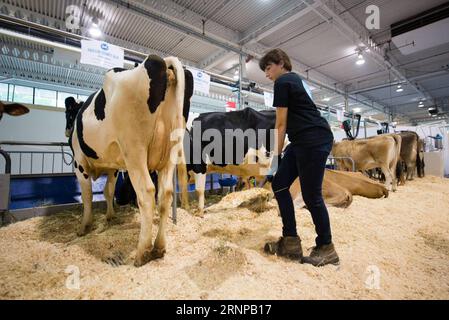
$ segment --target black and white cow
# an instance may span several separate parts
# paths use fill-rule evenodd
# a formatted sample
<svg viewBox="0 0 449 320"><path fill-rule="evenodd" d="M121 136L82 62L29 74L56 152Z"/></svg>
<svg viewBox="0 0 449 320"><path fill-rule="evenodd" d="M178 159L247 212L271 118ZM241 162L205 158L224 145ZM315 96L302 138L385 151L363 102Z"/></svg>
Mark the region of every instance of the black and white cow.
<svg viewBox="0 0 449 320"><path fill-rule="evenodd" d="M178 180L181 190L181 195L182 207L188 211L189 207L187 189L187 172L186 168L184 150L181 148L179 157L182 161L177 165L178 173ZM136 204L136 195L130 179L129 175L125 173L123 182L118 191L116 199L118 205ZM194 85L193 75L189 70L185 69L184 71L185 79L185 89L183 111L184 129L188 120L190 108L190 100L193 95ZM157 192L157 183L158 177L157 172L149 172L152 180L156 187L156 194Z"/></svg>
<svg viewBox="0 0 449 320"><path fill-rule="evenodd" d="M269 170L272 159L270 155L274 147L274 132L276 116L274 110L258 111L248 107L242 110L230 112L212 112L200 114L193 122L189 132L190 142L188 147L184 146L187 158L187 169L189 173L194 175L195 187L198 198L198 214L202 216L204 208L204 196L206 180L206 173L223 173L235 175L245 178L253 177L260 178L264 175L260 169ZM220 155L217 155L217 148L210 149L210 142L221 145ZM255 135L256 139L249 139L251 133ZM217 137L222 141L214 141Z"/></svg>
<svg viewBox="0 0 449 320"><path fill-rule="evenodd" d="M206 173L222 173L236 175L247 179L251 177L261 178L261 170L268 171L271 163L271 157L267 154L273 150L275 144L269 143L274 140L273 131L275 124L275 111L257 111L251 108L247 108L239 111L229 112L212 112L200 114L192 123L184 140L184 151L186 155L187 169L189 176L194 177L195 188L198 198L198 216L203 214L205 200L204 196L206 180ZM220 143L222 147L222 159L213 159L215 150L209 148L211 140L206 137L210 129L214 130L220 138ZM125 179L119 194L119 204L126 204L133 201L133 189L129 179ZM226 130L246 132L251 131L257 135L259 132L261 139L256 140L244 139L237 141L237 135L225 142ZM189 77L186 73L186 97L190 98L193 93L193 82L191 86L192 89L188 95ZM187 121L189 101L184 101L184 118ZM184 190L183 173L178 171L178 178L182 189ZM243 151L240 153L236 152L239 142ZM225 155L233 155L227 160ZM229 146L233 147L231 151L227 150Z"/></svg>
<svg viewBox="0 0 449 320"><path fill-rule="evenodd" d="M65 100L65 108L66 124L65 133L66 137L70 137L74 125L75 119L84 102L83 101L77 102L74 97L67 97Z"/></svg>
<svg viewBox="0 0 449 320"><path fill-rule="evenodd" d="M5 104L4 103L0 101L0 121L2 118L4 113L5 113L12 116L17 116L25 114L29 112L29 109L25 106L17 103Z"/></svg>
<svg viewBox="0 0 449 320"><path fill-rule="evenodd" d="M69 140L74 154L76 171L76 175L81 187L84 210L81 226L78 235L82 236L88 232L93 222L92 209L92 191L91 178L96 179L102 174L108 175L104 193L107 203L107 219L111 219L114 213L113 198L118 169L127 169L136 193L141 216L141 226L135 261L135 266L140 266L153 259L162 257L165 253L167 216L173 199L173 186L172 179L178 155L182 152L182 135L184 128L182 116L185 86L185 79L182 65L176 57L161 58L150 54L142 64L131 70L115 69L106 73L102 88L90 96L77 114L73 131ZM152 236L153 213L155 209L155 187L150 177L149 171L158 171L159 192L158 197L160 219L158 233L153 247Z"/></svg>

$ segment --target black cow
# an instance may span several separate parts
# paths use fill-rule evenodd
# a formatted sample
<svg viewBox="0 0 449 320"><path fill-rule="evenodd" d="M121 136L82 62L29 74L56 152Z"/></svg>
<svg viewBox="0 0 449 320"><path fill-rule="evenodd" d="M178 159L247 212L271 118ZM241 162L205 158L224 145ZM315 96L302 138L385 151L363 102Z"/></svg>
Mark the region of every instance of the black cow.
<svg viewBox="0 0 449 320"><path fill-rule="evenodd" d="M71 132L73 129L75 119L84 102L80 101L82 102L77 103L74 97L67 97L65 100L65 106L66 124L65 133L66 137L70 137Z"/></svg>
<svg viewBox="0 0 449 320"><path fill-rule="evenodd" d="M137 206L137 197L134 189L132 185L131 181L127 172L124 175L124 179L122 184L116 196L116 203L119 205L124 205L131 204L135 206ZM153 171L154 172L150 172L150 176L155 186L155 192L157 196L158 190L158 177L157 172ZM157 198L156 196L156 200L157 202Z"/></svg>
<svg viewBox="0 0 449 320"><path fill-rule="evenodd" d="M205 200L204 198L206 173L214 172L231 174L248 178L252 176L263 176L260 171L262 167L268 170L270 158L268 154L274 147L274 132L276 115L274 110L259 111L249 108L231 112L214 112L204 113L194 120L189 134L190 142L188 146L184 145L187 161L187 169L189 173L193 173L195 178L195 187L198 198L198 216L203 214ZM213 134L210 139L204 133L211 133L210 128L217 133L216 138L221 140L215 145ZM264 146L266 154L259 154ZM221 157L214 152L221 152ZM244 135L239 137L238 131ZM252 139L247 138L253 133ZM207 156L210 160L206 164ZM211 148L210 143L215 147Z"/></svg>
<svg viewBox="0 0 449 320"><path fill-rule="evenodd" d="M211 164L223 167L227 165L238 165L242 163L247 153L250 148L257 150L264 146L267 151L273 151L274 145L270 143L274 140L274 131L276 115L274 110L257 111L248 107L246 109L230 112L214 112L202 113L193 122L192 127L189 133L190 140L189 153L186 152L187 162L187 170L196 173L206 173L207 169L207 165L204 161L206 155L213 159ZM213 151L208 154L206 147L215 140L203 141L203 134L210 129L218 130L222 139L221 144L222 148L221 153L221 159L216 157ZM248 130L255 132L255 140L244 138L241 142L234 136L227 135L231 139L226 140L226 130L234 131L239 130L245 132ZM226 144L232 143L232 156L230 158ZM197 154L198 145L202 153L200 158ZM243 152L237 152L238 148L243 148Z"/></svg>

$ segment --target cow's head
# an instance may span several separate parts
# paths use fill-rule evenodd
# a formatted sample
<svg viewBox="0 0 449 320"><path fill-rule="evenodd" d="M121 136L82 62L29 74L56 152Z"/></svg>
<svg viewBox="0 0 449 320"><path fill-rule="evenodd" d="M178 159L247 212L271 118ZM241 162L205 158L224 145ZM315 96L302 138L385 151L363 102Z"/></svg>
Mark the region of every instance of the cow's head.
<svg viewBox="0 0 449 320"><path fill-rule="evenodd" d="M83 102L77 103L74 97L69 97L65 99L65 106L66 124L65 133L66 137L69 137L71 132L72 131L74 126L74 122L79 110L83 104Z"/></svg>
<svg viewBox="0 0 449 320"><path fill-rule="evenodd" d="M2 119L3 115L3 113L6 113L13 116L17 116L25 114L29 112L29 109L26 107L20 104L15 103L9 104L5 104L1 102L0 103L0 120Z"/></svg>

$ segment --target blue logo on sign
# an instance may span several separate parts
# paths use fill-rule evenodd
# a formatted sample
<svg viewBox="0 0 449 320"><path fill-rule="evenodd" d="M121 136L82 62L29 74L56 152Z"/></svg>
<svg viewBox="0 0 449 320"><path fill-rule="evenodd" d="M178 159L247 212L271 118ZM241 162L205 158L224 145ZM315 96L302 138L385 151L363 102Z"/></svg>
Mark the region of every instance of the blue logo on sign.
<svg viewBox="0 0 449 320"><path fill-rule="evenodd" d="M109 48L107 44L108 43L102 43L101 45L101 49L105 50L106 52Z"/></svg>
<svg viewBox="0 0 449 320"><path fill-rule="evenodd" d="M202 78L202 72L198 72L197 75L198 78Z"/></svg>

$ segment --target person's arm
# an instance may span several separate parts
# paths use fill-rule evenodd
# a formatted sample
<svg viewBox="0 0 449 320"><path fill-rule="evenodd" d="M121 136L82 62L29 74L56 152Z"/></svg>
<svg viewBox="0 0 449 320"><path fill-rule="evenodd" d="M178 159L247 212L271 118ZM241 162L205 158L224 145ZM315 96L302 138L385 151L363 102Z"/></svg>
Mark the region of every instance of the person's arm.
<svg viewBox="0 0 449 320"><path fill-rule="evenodd" d="M281 155L284 145L285 138L287 125L287 120L288 108L284 107L277 107L276 110L276 115L275 132L276 136L275 141L274 155L276 156Z"/></svg>

